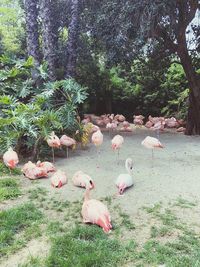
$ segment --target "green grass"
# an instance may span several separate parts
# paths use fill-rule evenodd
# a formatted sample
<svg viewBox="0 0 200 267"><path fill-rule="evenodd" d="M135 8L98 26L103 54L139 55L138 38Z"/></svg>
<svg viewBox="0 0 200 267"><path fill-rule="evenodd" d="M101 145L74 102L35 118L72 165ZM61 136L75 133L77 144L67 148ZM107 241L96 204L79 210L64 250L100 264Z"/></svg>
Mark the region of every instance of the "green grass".
<svg viewBox="0 0 200 267"><path fill-rule="evenodd" d="M196 206L197 206L197 204L193 202L187 200L180 197L179 197L174 204L174 206L177 206L183 208L192 208Z"/></svg>
<svg viewBox="0 0 200 267"><path fill-rule="evenodd" d="M110 239L102 230L96 226L76 226L74 230L62 236L56 237L53 241L52 247L50 251L50 254L46 262L46 267L55 267L53 266L62 267L92 267L90 266L96 267L117 266L125 259L126 251L125 247L122 246L119 241Z"/></svg>
<svg viewBox="0 0 200 267"><path fill-rule="evenodd" d="M12 178L2 178L4 179L0 179L0 201L6 200L8 199L12 199L16 198L21 195L21 192L19 188L19 184L17 180Z"/></svg>
<svg viewBox="0 0 200 267"><path fill-rule="evenodd" d="M38 187L34 189L30 189L28 192L29 194L29 199L32 200L37 200L42 201L46 200L45 196L47 195L47 191L46 189L41 187Z"/></svg>
<svg viewBox="0 0 200 267"><path fill-rule="evenodd" d="M158 226L152 226L151 229L151 238L161 237L166 236L166 235L171 233L171 228L166 226L156 227Z"/></svg>
<svg viewBox="0 0 200 267"><path fill-rule="evenodd" d="M11 175L9 174L14 175L21 175L22 173L20 169L21 168L17 168L10 170L7 166L6 167L4 163L0 162L0 174L3 175Z"/></svg>
<svg viewBox="0 0 200 267"><path fill-rule="evenodd" d="M165 264L166 267L196 267L200 266L200 240L196 237L194 233L185 233L172 242L167 242L163 244L155 240L149 240L145 245L142 251L138 254L138 258L142 259L144 263L145 262L152 266L156 264Z"/></svg>
<svg viewBox="0 0 200 267"><path fill-rule="evenodd" d="M31 236L35 238L38 234L37 228L39 227L37 223L42 219L42 213L32 204L28 203L17 207L0 212L0 255L4 255L14 251L23 246L30 237ZM15 236L22 234L24 234L23 238L18 238Z"/></svg>

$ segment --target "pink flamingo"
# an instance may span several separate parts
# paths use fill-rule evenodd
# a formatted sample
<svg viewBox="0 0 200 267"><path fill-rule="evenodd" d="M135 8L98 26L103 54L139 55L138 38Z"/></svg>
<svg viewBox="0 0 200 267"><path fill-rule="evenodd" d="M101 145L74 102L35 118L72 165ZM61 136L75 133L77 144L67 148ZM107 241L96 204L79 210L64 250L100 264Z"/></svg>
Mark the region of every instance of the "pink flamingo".
<svg viewBox="0 0 200 267"><path fill-rule="evenodd" d="M68 135L63 135L60 139L60 143L62 146L66 146L67 150L67 159L68 157L68 153L69 155L68 148L74 145L76 145L76 141L72 138L67 136Z"/></svg>
<svg viewBox="0 0 200 267"><path fill-rule="evenodd" d="M133 121L135 125L141 125L139 126L143 125L143 122L144 116L140 115L135 115L133 116L134 120Z"/></svg>
<svg viewBox="0 0 200 267"><path fill-rule="evenodd" d="M153 150L156 148L164 148L164 147L158 139L153 137L147 136L141 143L143 146L147 148L152 150L152 160L153 158Z"/></svg>
<svg viewBox="0 0 200 267"><path fill-rule="evenodd" d="M120 135L116 135L116 137L115 135L111 141L112 146L111 144L111 146L113 150L117 150L118 152L118 164L119 162L119 152L121 148L123 143L124 143L124 138Z"/></svg>
<svg viewBox="0 0 200 267"><path fill-rule="evenodd" d="M83 202L81 214L82 214L84 224L85 223L90 223L98 225L102 228L103 228L104 232L109 232L112 228L111 221L111 217L107 207L101 201L94 199L90 199L89 195L90 191L90 190L89 186L86 190L84 197L84 202Z"/></svg>
<svg viewBox="0 0 200 267"><path fill-rule="evenodd" d="M164 130L165 122L164 120L158 120L160 121L156 122L152 128L152 129L156 131L157 135L158 139L159 137L160 131L163 131Z"/></svg>
<svg viewBox="0 0 200 267"><path fill-rule="evenodd" d="M91 137L92 142L97 148L97 156L99 160L99 152L100 154L99 149L100 146L103 142L103 135L99 129L98 131L97 131L92 134L92 139Z"/></svg>
<svg viewBox="0 0 200 267"><path fill-rule="evenodd" d="M19 162L19 159L17 153L10 147L3 155L3 161L6 166L10 169L10 173L11 173L11 169L14 169Z"/></svg>
<svg viewBox="0 0 200 267"><path fill-rule="evenodd" d="M118 188L119 194L123 194L124 190L127 188L132 186L133 184L132 172L133 170L133 160L131 158L127 158L125 163L125 167L127 171L127 173L125 174L120 174L117 178L116 182L115 183Z"/></svg>
<svg viewBox="0 0 200 267"><path fill-rule="evenodd" d="M83 172L84 171L77 171L73 176L72 180L74 185L79 187L83 187L85 188L89 187L90 189L94 188L94 183L91 177Z"/></svg>
<svg viewBox="0 0 200 267"><path fill-rule="evenodd" d="M36 164L37 167L41 167L45 169L46 169L47 173L51 172L55 172L56 170L55 166L50 162L45 161L45 162L38 161Z"/></svg>
<svg viewBox="0 0 200 267"><path fill-rule="evenodd" d="M60 188L61 187L65 184L66 184L68 180L66 175L65 172L64 172L60 170L59 170L55 172L51 178L51 185L54 187Z"/></svg>
<svg viewBox="0 0 200 267"><path fill-rule="evenodd" d="M24 165L22 169L23 174L28 178L32 180L33 180L44 177L48 177L48 175L47 170L43 167L39 167L35 165L37 164L35 164L30 161Z"/></svg>
<svg viewBox="0 0 200 267"><path fill-rule="evenodd" d="M54 148L60 148L60 139L55 135L54 130L50 135L48 139L47 140L48 145L52 148L52 151L53 163L55 162L54 159Z"/></svg>

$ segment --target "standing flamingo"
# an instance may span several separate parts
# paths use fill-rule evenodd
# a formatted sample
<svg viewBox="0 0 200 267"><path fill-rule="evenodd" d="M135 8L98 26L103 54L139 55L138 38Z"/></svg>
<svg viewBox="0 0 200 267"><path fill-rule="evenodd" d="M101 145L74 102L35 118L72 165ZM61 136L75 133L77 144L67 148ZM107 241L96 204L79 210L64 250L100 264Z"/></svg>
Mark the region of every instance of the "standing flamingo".
<svg viewBox="0 0 200 267"><path fill-rule="evenodd" d="M6 166L10 169L10 173L11 173L11 169L14 169L19 162L19 159L17 153L10 147L3 155L3 161Z"/></svg>
<svg viewBox="0 0 200 267"><path fill-rule="evenodd" d="M48 139L47 140L48 145L52 148L52 151L53 163L55 163L54 156L54 148L60 148L60 138L59 140L58 136L55 135L54 130L50 135Z"/></svg>
<svg viewBox="0 0 200 267"><path fill-rule="evenodd" d="M115 135L111 141L112 147L113 150L117 150L118 152L118 162L119 160L119 155L120 147L121 149L123 142L124 144L124 138L120 135L116 135L116 137Z"/></svg>
<svg viewBox="0 0 200 267"><path fill-rule="evenodd" d="M158 139L153 137L147 136L141 143L143 146L147 148L152 150L152 161L153 159L153 150L156 148L164 148L164 147Z"/></svg>
<svg viewBox="0 0 200 267"><path fill-rule="evenodd" d="M110 231L112 228L111 221L111 217L107 207L101 201L94 199L90 199L89 195L90 191L90 189L91 188L87 187L84 197L84 202L83 202L81 214L82 214L84 224L85 223L90 223L99 225L106 233Z"/></svg>
<svg viewBox="0 0 200 267"><path fill-rule="evenodd" d="M98 131L97 131L92 134L92 139L91 137L92 142L97 148L97 156L99 160L99 152L100 154L99 149L100 146L103 142L103 135L99 129Z"/></svg>
<svg viewBox="0 0 200 267"><path fill-rule="evenodd" d="M125 167L127 171L127 173L125 174L120 174L117 178L116 182L115 183L118 188L119 192L119 194L123 194L124 190L127 188L132 186L133 184L132 174L133 168L133 160L131 158L127 158L125 163Z"/></svg>
<svg viewBox="0 0 200 267"><path fill-rule="evenodd" d="M64 146L66 146L67 150L67 159L68 157L68 153L69 155L68 148L76 144L76 142L73 138L66 136L68 135L63 135L60 139L60 144Z"/></svg>

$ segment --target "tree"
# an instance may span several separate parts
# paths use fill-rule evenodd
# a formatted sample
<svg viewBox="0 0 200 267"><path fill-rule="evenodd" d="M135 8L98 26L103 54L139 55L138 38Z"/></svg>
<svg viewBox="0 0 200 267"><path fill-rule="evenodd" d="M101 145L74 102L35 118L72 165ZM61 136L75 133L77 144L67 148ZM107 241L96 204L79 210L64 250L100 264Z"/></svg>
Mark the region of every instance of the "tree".
<svg viewBox="0 0 200 267"><path fill-rule="evenodd" d="M69 25L68 32L69 33L68 38L68 58L66 76L69 77L74 77L76 72L75 70L76 66L77 54L77 45L79 30L79 23L80 5L80 1L82 0L71 0L71 21Z"/></svg>
<svg viewBox="0 0 200 267"><path fill-rule="evenodd" d="M195 67L193 63L192 57L188 47L187 36L193 29L189 29L189 27L196 14L197 10L199 10L200 5L198 0L186 0L164 1L150 1L142 1L143 6L142 9L141 23L140 22L141 28L141 32L145 32L144 27L146 27L146 31L148 31L148 36L154 39L163 44L164 52L170 53L178 56L185 72L188 82L190 90L186 132L187 135L197 134L200 135L200 77L197 73Z"/></svg>
<svg viewBox="0 0 200 267"><path fill-rule="evenodd" d="M40 55L39 40L38 23L37 18L38 20L38 0L25 0L24 3L25 11L26 25L27 43L27 47L28 55L33 57L34 59L35 68L32 72L33 79L36 80L38 75L37 70L36 70L40 63Z"/></svg>
<svg viewBox="0 0 200 267"><path fill-rule="evenodd" d="M55 9L56 11L56 4L54 1L50 0L41 0L40 8L41 12L42 26L43 49L44 58L47 62L48 64L49 75L49 79L52 81L56 80L57 55L58 43L58 27L56 14Z"/></svg>

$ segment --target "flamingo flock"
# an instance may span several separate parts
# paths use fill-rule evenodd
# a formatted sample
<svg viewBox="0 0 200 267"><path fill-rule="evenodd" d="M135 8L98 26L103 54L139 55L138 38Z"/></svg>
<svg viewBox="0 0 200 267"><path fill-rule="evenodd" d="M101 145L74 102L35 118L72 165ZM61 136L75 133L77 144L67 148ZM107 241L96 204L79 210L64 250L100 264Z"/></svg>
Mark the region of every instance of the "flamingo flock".
<svg viewBox="0 0 200 267"><path fill-rule="evenodd" d="M72 180L73 185L77 187L85 188L84 199L81 212L84 223L91 223L100 226L105 232L109 232L112 228L111 220L111 216L106 205L98 200L90 198L90 191L95 187L95 183L89 175L80 170L74 173ZM70 137L63 135L60 139L53 131L47 140L48 145L52 148L53 163L47 161L43 162L39 161L35 163L28 161L21 169L24 176L32 180L40 178L48 178L51 174L51 185L56 188L60 188L64 185L68 183L69 180L65 172L61 170L57 170L54 165L54 148L59 148L62 146L70 147L76 145L76 141ZM103 135L100 126L104 125L107 129L116 129L118 124L122 124L123 128L128 129L131 127L129 123L123 115L108 114L100 117L94 116L92 119L91 116L86 116L82 122L86 125L90 123L91 125L91 140L94 146L99 147L103 144ZM132 158L127 158L125 162L125 168L127 172L120 174L116 179L115 184L118 190L118 194L122 195L127 188L133 186L133 168L134 166ZM165 127L183 127L185 122L179 121L174 118L153 117L149 116L145 126L148 128L155 130L163 131ZM17 153L11 148L3 154L3 160L6 166L11 169L15 168L19 161ZM160 139L148 135L144 140L141 141L141 145L148 149L152 149L152 158L153 156L153 150L157 148L165 148L159 140ZM116 134L111 140L111 147L114 151L118 151L118 154L124 143L124 137L118 134ZM139 126L143 125L144 116L140 115L134 116L134 123ZM116 124L113 128L110 125ZM94 120L97 125L93 124Z"/></svg>

